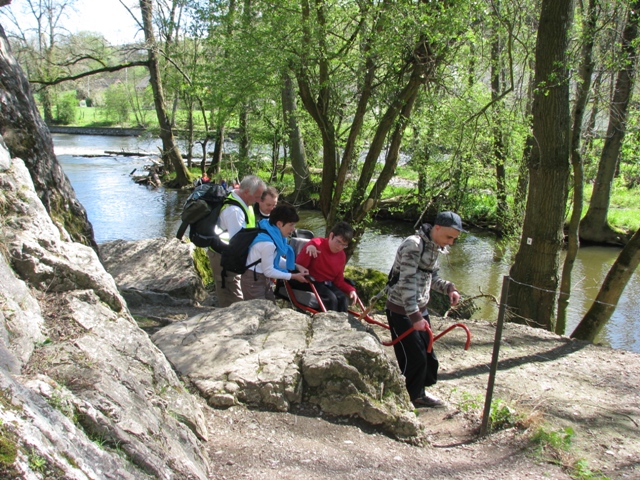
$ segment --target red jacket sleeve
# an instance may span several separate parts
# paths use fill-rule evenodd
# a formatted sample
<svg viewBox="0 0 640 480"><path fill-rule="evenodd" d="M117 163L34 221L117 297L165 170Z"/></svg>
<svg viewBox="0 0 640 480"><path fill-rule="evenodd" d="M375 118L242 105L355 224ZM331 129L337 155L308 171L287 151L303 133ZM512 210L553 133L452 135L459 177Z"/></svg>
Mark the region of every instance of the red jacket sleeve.
<svg viewBox="0 0 640 480"><path fill-rule="evenodd" d="M348 294L352 291L356 290L351 284L347 283L344 277L344 268L345 264L343 263L342 267L339 272L336 276L333 282L335 286L339 288L342 291ZM346 254L345 259L346 261Z"/></svg>

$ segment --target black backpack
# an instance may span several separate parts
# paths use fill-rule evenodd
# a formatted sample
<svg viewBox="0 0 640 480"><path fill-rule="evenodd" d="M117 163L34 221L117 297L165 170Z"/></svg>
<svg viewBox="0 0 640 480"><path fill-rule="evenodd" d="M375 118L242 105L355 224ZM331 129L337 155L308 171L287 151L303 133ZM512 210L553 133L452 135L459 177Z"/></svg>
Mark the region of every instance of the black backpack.
<svg viewBox="0 0 640 480"><path fill-rule="evenodd" d="M256 261L249 265L246 265L250 245L259 233L267 233L265 229L254 227L256 228L244 228L237 232L231 239L227 247L222 253L221 258L222 276L223 280L227 272L231 272L235 274L242 274L248 269L260 263L260 260Z"/></svg>
<svg viewBox="0 0 640 480"><path fill-rule="evenodd" d="M221 185L210 183L198 185L186 201L181 216L182 222L175 237L181 240L188 226L189 229L189 238L196 246L205 248L209 247L220 253L227 245L221 240L215 230L219 215L223 205L230 204L240 205Z"/></svg>

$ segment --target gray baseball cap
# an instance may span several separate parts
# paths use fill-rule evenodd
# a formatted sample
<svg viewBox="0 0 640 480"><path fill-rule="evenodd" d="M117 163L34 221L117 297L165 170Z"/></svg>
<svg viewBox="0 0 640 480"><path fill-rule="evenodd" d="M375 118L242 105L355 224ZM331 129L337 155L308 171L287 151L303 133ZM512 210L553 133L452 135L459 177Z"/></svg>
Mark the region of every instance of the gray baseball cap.
<svg viewBox="0 0 640 480"><path fill-rule="evenodd" d="M467 234L467 231L463 229L461 218L458 214L450 211L439 212L433 225L438 225L446 227L450 227Z"/></svg>

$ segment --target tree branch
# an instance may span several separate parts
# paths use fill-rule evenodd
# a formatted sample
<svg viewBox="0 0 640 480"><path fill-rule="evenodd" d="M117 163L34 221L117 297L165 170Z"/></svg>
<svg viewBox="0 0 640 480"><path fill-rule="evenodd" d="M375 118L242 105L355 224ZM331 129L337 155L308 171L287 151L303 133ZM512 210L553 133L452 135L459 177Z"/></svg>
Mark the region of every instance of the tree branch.
<svg viewBox="0 0 640 480"><path fill-rule="evenodd" d="M118 71L130 67L141 66L148 67L148 61L144 60L145 61L138 61L112 66L106 67L85 72L76 75L59 77L51 81L37 80L30 80L30 83L46 86L56 85L68 81L72 81L89 76L101 73Z"/></svg>

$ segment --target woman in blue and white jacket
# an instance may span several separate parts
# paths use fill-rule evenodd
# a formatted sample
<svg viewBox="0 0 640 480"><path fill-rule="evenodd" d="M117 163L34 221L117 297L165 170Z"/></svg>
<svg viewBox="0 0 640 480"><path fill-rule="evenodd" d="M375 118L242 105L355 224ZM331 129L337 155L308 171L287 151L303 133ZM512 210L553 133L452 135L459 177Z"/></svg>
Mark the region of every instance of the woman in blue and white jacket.
<svg viewBox="0 0 640 480"><path fill-rule="evenodd" d="M275 206L268 219L261 220L257 225L266 231L258 234L250 245L246 265L250 267L241 275L241 286L244 300L259 299L265 299L275 301L271 279L295 280L306 283L305 275L308 275L308 270L304 267L295 264L295 253L291 246L287 244L287 239L295 229L299 217L294 207L287 204ZM297 269L297 273L290 272Z"/></svg>

